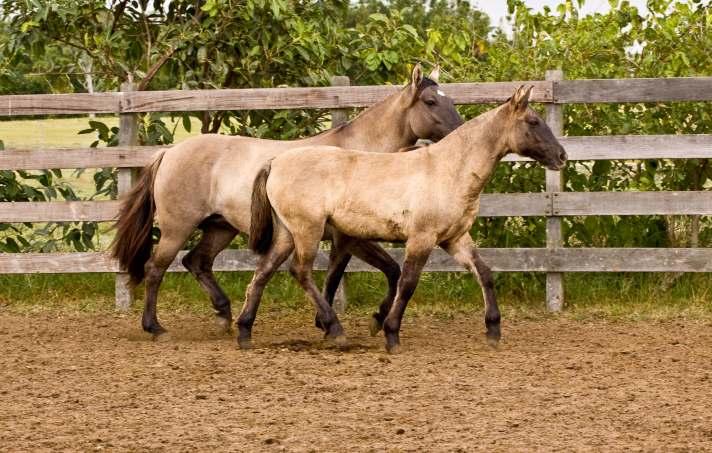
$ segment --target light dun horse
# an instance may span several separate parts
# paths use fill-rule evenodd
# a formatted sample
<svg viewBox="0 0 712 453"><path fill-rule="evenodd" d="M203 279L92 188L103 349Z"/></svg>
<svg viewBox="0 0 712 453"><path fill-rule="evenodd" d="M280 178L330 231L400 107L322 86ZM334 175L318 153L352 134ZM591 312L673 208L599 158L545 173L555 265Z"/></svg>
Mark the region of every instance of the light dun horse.
<svg viewBox="0 0 712 453"><path fill-rule="evenodd" d="M210 296L220 327L228 331L232 320L230 301L213 277L212 268L216 255L226 248L239 231L248 232L250 225L250 206L254 178L265 162L290 149L307 145L332 145L378 152L395 152L414 143L419 139L439 140L463 123L451 100L436 87L440 69L435 69L429 78L424 77L418 64L413 71L409 85L363 112L349 123L313 137L294 141L280 141L221 135L204 135L186 140L161 154L146 168L136 186L124 201L117 222L117 233L112 255L119 260L121 268L129 272L134 286L146 278L146 293L142 324L144 330L155 335L165 332L157 318L156 309L157 295L164 273L195 228L203 230L202 238L196 247L183 258L183 263ZM400 271L398 265L380 246L364 241L352 241L342 247L335 246L325 291L326 300L331 301L352 253L386 273L390 288L385 303L392 301ZM151 233L154 214L162 235L153 255Z"/></svg>
<svg viewBox="0 0 712 453"><path fill-rule="evenodd" d="M340 232L342 243L352 240L380 240L405 242L405 258L395 300L391 307L385 305L372 318L372 335L383 328L388 352L397 352L399 348L399 331L404 310L416 287L421 272L433 248L439 245L469 271L476 275L483 290L485 302L485 320L488 341L495 344L500 340L500 313L496 302L491 271L476 253L470 231L479 207L480 194L502 157L511 152L530 157L553 170L561 170L568 156L548 127L528 105L531 88L520 88L505 104L469 121L438 143L403 155L380 155L329 147L309 147L282 154L261 170L255 182L250 246L263 256L247 291L245 305L238 321L240 346L251 345L251 328L259 302L261 288L282 262L295 250L291 272L316 305L318 316L330 339L343 342L344 332L335 313L318 291L312 278L312 267L323 232L327 224Z"/></svg>

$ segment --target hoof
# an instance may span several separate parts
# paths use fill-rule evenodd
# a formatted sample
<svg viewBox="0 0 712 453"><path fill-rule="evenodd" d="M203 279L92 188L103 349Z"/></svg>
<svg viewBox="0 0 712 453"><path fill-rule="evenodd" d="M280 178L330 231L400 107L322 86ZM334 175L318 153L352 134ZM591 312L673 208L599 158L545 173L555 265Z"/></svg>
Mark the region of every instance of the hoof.
<svg viewBox="0 0 712 453"><path fill-rule="evenodd" d="M392 345L386 345L386 352L392 355L397 355L401 353L402 352L402 348L399 344L396 344Z"/></svg>
<svg viewBox="0 0 712 453"><path fill-rule="evenodd" d="M492 348L496 350L499 346L499 339L498 339L487 337L487 344Z"/></svg>
<svg viewBox="0 0 712 453"><path fill-rule="evenodd" d="M377 319L376 315L372 315L369 325L370 334L371 336L375 336L382 330L383 326L382 322Z"/></svg>
<svg viewBox="0 0 712 453"><path fill-rule="evenodd" d="M225 318L221 316L215 316L215 327L218 334L222 334L231 333L231 320Z"/></svg>
<svg viewBox="0 0 712 453"><path fill-rule="evenodd" d="M249 350L253 349L253 344L251 338L238 338L238 344L240 349L243 350Z"/></svg>
<svg viewBox="0 0 712 453"><path fill-rule="evenodd" d="M160 324L154 324L156 325L149 326L145 326L144 325L143 330L148 333L152 336L154 340L163 335L167 333L167 330L163 328Z"/></svg>
<svg viewBox="0 0 712 453"><path fill-rule="evenodd" d="M327 337L328 340L335 345L339 347L343 347L348 345L348 340L345 334L341 334L334 337Z"/></svg>
<svg viewBox="0 0 712 453"><path fill-rule="evenodd" d="M497 329L492 329L487 332L486 335L487 342L489 346L495 349L497 349L501 338L501 334L499 328L495 328Z"/></svg>

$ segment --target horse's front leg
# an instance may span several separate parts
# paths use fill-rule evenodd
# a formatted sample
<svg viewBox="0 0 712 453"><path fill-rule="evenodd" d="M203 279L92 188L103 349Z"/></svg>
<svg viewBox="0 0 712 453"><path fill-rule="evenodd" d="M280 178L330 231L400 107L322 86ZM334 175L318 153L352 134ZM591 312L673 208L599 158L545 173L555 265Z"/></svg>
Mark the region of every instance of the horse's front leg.
<svg viewBox="0 0 712 453"><path fill-rule="evenodd" d="M400 352L400 342L399 333L403 315L407 306L408 302L412 296L417 286L421 272L435 244L434 241L424 240L419 239L406 241L406 252L401 275L398 281L395 300L388 314L385 318L383 324L383 328L386 340L386 350L390 353L395 354Z"/></svg>
<svg viewBox="0 0 712 453"><path fill-rule="evenodd" d="M500 341L501 335L500 323L501 317L496 298L494 288L494 279L490 268L486 265L477 252L473 242L468 233L454 242L443 246L445 250L458 262L475 275L482 289L485 306L485 317L486 335L488 342L491 346L496 347Z"/></svg>

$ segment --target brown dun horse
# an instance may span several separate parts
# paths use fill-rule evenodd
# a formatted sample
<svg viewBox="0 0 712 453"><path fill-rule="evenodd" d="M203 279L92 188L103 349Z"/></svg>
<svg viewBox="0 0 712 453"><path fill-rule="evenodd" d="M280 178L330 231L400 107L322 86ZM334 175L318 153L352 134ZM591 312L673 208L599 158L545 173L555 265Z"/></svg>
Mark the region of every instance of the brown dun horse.
<svg viewBox="0 0 712 453"><path fill-rule="evenodd" d="M478 279L484 293L487 339L495 345L500 339L500 313L496 302L491 271L478 255L469 233L479 208L480 194L501 158L511 152L530 157L555 171L564 167L567 155L544 121L527 105L531 89L521 87L506 103L469 121L438 143L401 155L375 154L324 146L303 148L280 155L263 168L255 180L250 248L263 255L247 292L243 310L238 320L240 346L250 346L252 326L262 288L274 272L294 250L290 271L313 301L328 337L338 341L344 340L344 332L334 311L317 289L312 278L312 268L319 242L327 224L339 232L340 244L361 240L381 240L405 243L405 258L394 303L383 305L372 321L372 335L383 328L386 339L386 349L393 353L399 350L399 333L404 310L416 287L421 272L433 248L439 245Z"/></svg>
<svg viewBox="0 0 712 453"><path fill-rule="evenodd" d="M165 332L156 315L157 292L166 270L195 228L202 229L202 239L181 261L210 296L221 329L229 330L232 318L230 301L215 279L212 270L214 259L240 231L248 232L251 222L250 204L254 178L266 162L290 149L312 145L331 145L387 153L393 153L422 139L437 141L463 123L451 100L438 89L439 68L434 69L429 78L424 76L418 64L412 72L410 84L369 108L346 124L313 137L291 141L279 141L236 136L204 135L188 139L158 155L153 163L146 167L137 184L124 200L117 220L117 233L113 248L113 256L118 259L121 269L128 270L133 286L146 279L146 293L142 324L144 330L155 335ZM366 241L351 241L334 244L324 297L331 302L346 265L353 254L386 273L389 284L389 293L384 303L389 304L395 296L400 267L379 245ZM151 232L155 215L162 236L153 254Z"/></svg>

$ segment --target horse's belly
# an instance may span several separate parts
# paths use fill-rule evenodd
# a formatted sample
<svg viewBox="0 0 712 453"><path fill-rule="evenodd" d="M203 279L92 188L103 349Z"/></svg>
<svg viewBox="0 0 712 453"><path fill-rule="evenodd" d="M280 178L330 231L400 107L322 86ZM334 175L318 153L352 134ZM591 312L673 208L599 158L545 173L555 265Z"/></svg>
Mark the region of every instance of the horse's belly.
<svg viewBox="0 0 712 453"><path fill-rule="evenodd" d="M394 241L403 241L407 239L406 233L405 220L402 216L393 216L376 215L369 213L357 213L351 212L339 213L337 212L329 218L329 223L333 225L336 229L345 234L357 238L373 240Z"/></svg>

